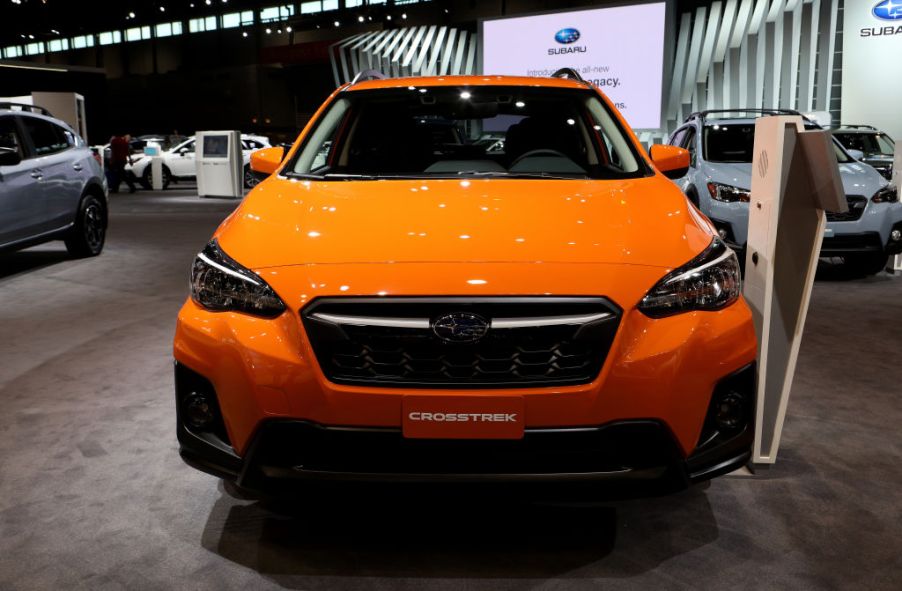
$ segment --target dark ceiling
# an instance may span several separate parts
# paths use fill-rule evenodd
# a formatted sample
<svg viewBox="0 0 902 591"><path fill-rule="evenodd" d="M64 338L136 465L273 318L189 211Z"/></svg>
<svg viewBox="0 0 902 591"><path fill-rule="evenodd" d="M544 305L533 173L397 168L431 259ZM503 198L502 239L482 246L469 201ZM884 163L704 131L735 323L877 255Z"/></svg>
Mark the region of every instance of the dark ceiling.
<svg viewBox="0 0 902 591"><path fill-rule="evenodd" d="M72 0L0 0L0 23L13 23L13 26L0 26L0 45L29 42L32 38L46 41L60 36L69 37L77 35L199 17L275 6L284 3L277 0L131 0L105 1ZM442 0L435 0L421 5L416 4L394 7L391 0L384 6L364 6L351 9L356 14L372 14L378 17L387 11L416 10L421 7L431 6L440 9L449 3ZM310 22L312 26L321 21L331 21L338 13L332 11L318 15L300 15L291 20ZM344 0L339 4L344 7Z"/></svg>

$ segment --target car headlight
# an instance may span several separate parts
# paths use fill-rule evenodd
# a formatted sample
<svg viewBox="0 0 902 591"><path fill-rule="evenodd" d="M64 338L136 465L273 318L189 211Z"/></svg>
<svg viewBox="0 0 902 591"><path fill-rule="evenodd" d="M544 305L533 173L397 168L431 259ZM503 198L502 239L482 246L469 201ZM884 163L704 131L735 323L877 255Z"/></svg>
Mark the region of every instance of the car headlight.
<svg viewBox="0 0 902 591"><path fill-rule="evenodd" d="M199 306L212 311L232 311L270 318L280 315L285 309L285 305L268 284L257 274L239 264L225 253L214 239L196 257L192 266L190 281L191 297Z"/></svg>
<svg viewBox="0 0 902 591"><path fill-rule="evenodd" d="M750 191L733 186L714 182L708 182L707 187L710 194L713 199L724 202L750 202Z"/></svg>
<svg viewBox="0 0 902 591"><path fill-rule="evenodd" d="M887 185L876 192L872 197L872 201L875 203L893 203L898 201L898 192L896 187L892 185Z"/></svg>
<svg viewBox="0 0 902 591"><path fill-rule="evenodd" d="M641 300L638 307L641 312L652 318L661 318L684 312L699 310L710 311L722 309L737 300L741 292L741 273L739 263L735 253L718 238L714 238L711 243L702 253L686 264L674 270L659 281Z"/></svg>

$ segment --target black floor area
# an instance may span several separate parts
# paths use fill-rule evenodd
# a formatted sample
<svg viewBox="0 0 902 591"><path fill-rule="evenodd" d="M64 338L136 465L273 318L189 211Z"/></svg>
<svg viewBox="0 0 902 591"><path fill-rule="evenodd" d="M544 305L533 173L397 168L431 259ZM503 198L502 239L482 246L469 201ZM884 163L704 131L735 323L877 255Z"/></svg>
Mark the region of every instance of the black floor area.
<svg viewBox="0 0 902 591"><path fill-rule="evenodd" d="M279 509L231 497L216 480L186 467L178 457L174 429L171 341L176 314L187 292L187 271L193 256L237 202L199 199L184 191L114 196L108 247L98 259L68 260L61 242L0 256L0 589L466 589L902 589L902 278L886 274L861 280L826 272L816 284L778 464L755 477L731 475L675 495L614 502L591 502L552 492L526 500L514 490L461 487L430 489L352 487L314 496Z"/></svg>

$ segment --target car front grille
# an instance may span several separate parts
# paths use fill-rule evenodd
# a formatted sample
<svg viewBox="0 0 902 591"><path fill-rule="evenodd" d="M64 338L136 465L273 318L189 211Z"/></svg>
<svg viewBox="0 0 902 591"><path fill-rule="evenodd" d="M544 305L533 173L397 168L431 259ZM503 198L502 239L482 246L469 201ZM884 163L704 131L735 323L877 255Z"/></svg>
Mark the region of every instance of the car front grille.
<svg viewBox="0 0 902 591"><path fill-rule="evenodd" d="M327 298L315 300L302 312L304 326L321 368L328 379L336 383L417 388L529 387L583 384L593 381L601 369L621 318L621 310L606 298L557 297L411 298ZM463 335L464 341L436 329L436 324L446 322L450 318L476 319L489 325L483 336Z"/></svg>
<svg viewBox="0 0 902 591"><path fill-rule="evenodd" d="M827 212L826 217L828 222L840 222L855 221L861 218L867 204L867 198L862 196L853 196L847 196L848 211L843 213Z"/></svg>

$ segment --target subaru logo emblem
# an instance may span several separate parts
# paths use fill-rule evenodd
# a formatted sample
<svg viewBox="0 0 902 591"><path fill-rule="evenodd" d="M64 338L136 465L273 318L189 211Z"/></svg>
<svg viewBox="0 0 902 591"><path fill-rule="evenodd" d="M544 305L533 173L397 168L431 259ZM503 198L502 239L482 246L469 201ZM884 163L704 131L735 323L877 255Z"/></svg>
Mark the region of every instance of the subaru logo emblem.
<svg viewBox="0 0 902 591"><path fill-rule="evenodd" d="M435 335L444 341L451 343L469 343L478 341L488 332L490 324L487 320L475 314L467 313L451 313L439 317L433 322L432 329Z"/></svg>
<svg viewBox="0 0 902 591"><path fill-rule="evenodd" d="M884 20L897 20L902 19L902 0L883 0L874 6L872 10L873 15L878 18Z"/></svg>
<svg viewBox="0 0 902 591"><path fill-rule="evenodd" d="M557 42L561 44L568 44L576 42L580 37L580 31L574 28L564 28L555 33L554 37Z"/></svg>

